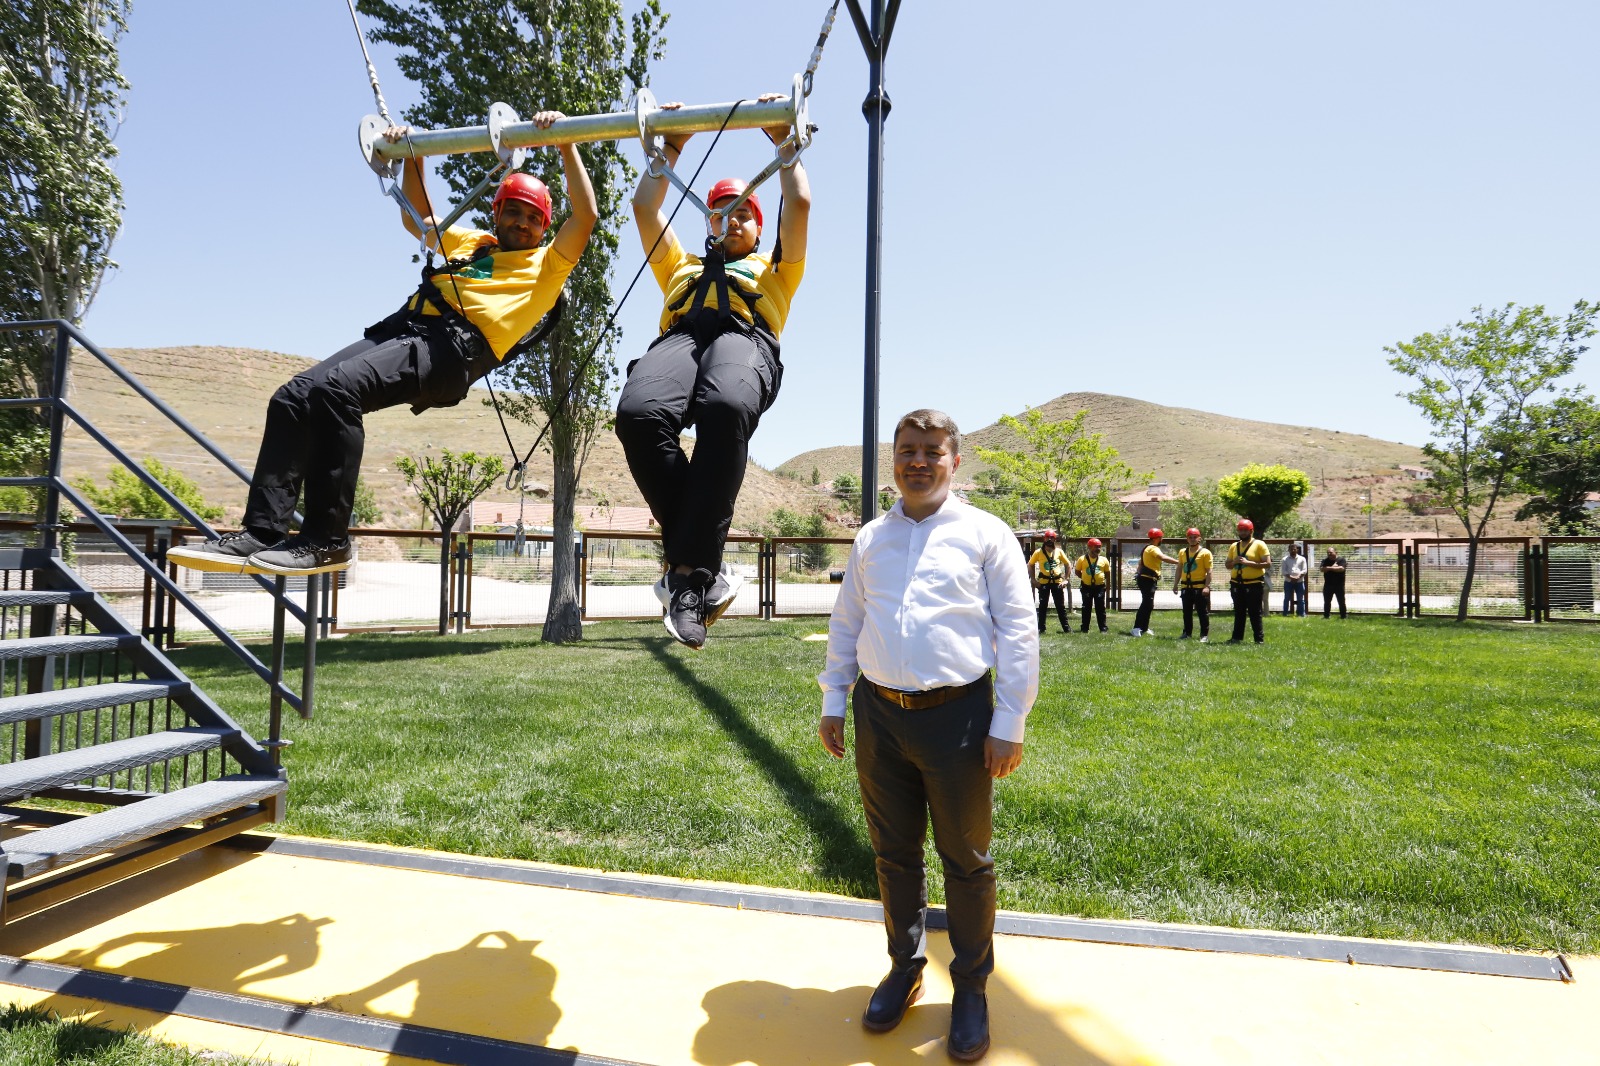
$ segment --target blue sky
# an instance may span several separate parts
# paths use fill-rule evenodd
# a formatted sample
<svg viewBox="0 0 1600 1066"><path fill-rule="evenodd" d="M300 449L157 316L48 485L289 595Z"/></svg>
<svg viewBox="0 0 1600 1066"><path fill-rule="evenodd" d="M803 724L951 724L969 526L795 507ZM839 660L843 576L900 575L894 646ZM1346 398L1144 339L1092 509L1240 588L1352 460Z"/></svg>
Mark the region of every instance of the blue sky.
<svg viewBox="0 0 1600 1066"><path fill-rule="evenodd" d="M889 58L881 427L914 406L944 407L969 429L1075 389L1110 392L1160 403L1422 443L1426 427L1402 399L1382 347L1466 317L1475 304L1542 303L1554 310L1600 295L1593 102L1600 99L1600 4L1473 2L989 4L904 0ZM414 282L411 241L355 150L356 122L375 107L343 0L167 1L136 4L121 55L132 89L118 144L128 206L113 273L85 322L103 346L228 345L323 357L395 307ZM811 447L860 443L865 219L865 58L842 8L809 103L821 131L806 158L815 198L807 273L783 338L785 387L752 442L753 457L770 466ZM739 6L667 0L669 46L651 81L656 97L708 104L785 88L807 61L826 3L764 0ZM621 316L623 362L652 339L660 299L645 277ZM759 132L725 135L706 176L750 175L766 161ZM396 113L416 97L382 46L372 46L388 102ZM1600 390L1600 359L1587 354L1575 379ZM643 255L627 237L619 293ZM541 102L506 101L526 117Z"/></svg>

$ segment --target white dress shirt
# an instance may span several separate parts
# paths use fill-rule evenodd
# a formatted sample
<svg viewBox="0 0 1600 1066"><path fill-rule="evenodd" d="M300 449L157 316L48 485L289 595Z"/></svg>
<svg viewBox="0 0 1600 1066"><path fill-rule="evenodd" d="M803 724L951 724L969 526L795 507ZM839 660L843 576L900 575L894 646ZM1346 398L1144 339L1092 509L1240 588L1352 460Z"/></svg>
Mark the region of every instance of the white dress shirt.
<svg viewBox="0 0 1600 1066"><path fill-rule="evenodd" d="M1308 571L1308 563L1304 555L1285 555L1283 565L1284 580L1299 580L1305 578Z"/></svg>
<svg viewBox="0 0 1600 1066"><path fill-rule="evenodd" d="M1033 597L1018 540L1002 520L951 496L934 514L919 522L906 516L899 501L884 515L863 527L855 539L830 622L826 669L819 676L824 716L844 717L849 693L859 674L881 686L908 692L969 684L994 668L995 707L990 736L1021 743L1027 716L1038 692L1039 646Z"/></svg>

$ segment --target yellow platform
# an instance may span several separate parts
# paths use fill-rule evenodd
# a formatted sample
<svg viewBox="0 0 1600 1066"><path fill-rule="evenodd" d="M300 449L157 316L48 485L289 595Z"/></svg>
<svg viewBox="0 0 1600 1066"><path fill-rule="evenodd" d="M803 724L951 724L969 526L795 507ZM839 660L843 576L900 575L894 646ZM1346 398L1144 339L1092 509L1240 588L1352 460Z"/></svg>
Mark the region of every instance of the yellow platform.
<svg viewBox="0 0 1600 1066"><path fill-rule="evenodd" d="M943 1062L949 998L945 937L931 933L927 996L892 1034L868 1035L858 1021L871 987L886 969L882 928L874 922L737 909L305 857L210 848L122 885L18 921L0 931L0 953L32 960L546 1047L650 1066L834 1066ZM1600 958L1572 959L1573 983L1000 935L990 992L994 1064L1307 1064L1600 1062ZM130 1025L169 1041L310 1065L418 1062L396 1051L359 1050L322 1040L183 1017L187 999L157 1011L108 1006L77 997L0 983L0 1001L41 1004L117 1026ZM648 879L665 894L688 883Z"/></svg>

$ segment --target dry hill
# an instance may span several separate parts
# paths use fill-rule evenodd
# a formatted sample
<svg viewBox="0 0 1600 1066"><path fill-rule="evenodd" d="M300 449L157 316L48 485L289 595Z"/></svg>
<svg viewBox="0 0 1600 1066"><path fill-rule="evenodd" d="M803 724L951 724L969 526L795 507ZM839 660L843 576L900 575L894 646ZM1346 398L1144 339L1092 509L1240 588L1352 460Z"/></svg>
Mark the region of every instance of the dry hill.
<svg viewBox="0 0 1600 1066"><path fill-rule="evenodd" d="M112 349L108 353L248 470L254 465L266 403L277 386L314 361L305 358L258 350L208 347ZM196 482L207 500L228 508L228 519L237 519L243 508L244 486L94 358L79 352L73 363L72 398L82 412L135 459L154 457ZM406 407L368 415L363 477L372 486L387 523L410 527L418 525L417 508L392 464L395 456L440 448L506 456L506 443L486 390L476 389L457 407L413 416ZM604 499L614 506L643 505L614 434L601 430L584 470L584 501ZM810 510L815 497L811 490L751 464L748 470L734 526L750 529L778 506ZM64 467L69 479L86 474L103 483L113 460L82 432L69 432ZM520 453L536 438L539 428L513 422L508 425ZM535 454L528 480L551 483L549 456ZM485 499L510 498L514 495L491 489Z"/></svg>
<svg viewBox="0 0 1600 1066"><path fill-rule="evenodd" d="M1336 430L1276 424L1159 405L1125 397L1075 391L1042 404L1045 416L1060 420L1087 408L1089 430L1100 433L1136 471L1152 473L1152 481L1169 481L1178 488L1188 479L1213 479L1232 473L1250 462L1281 463L1308 472L1315 488L1301 510L1321 526L1338 521L1348 528L1365 527L1361 494L1373 488L1379 507L1417 493L1416 485L1399 471L1401 464L1418 465L1423 458L1420 448ZM860 471L860 447L840 446L803 452L780 465L776 470L809 483L814 468L824 484L840 473ZM963 434L963 481L986 468L976 455L978 447L1012 448L1019 442L1012 432L995 423ZM1432 517L1381 511L1375 528L1432 528ZM892 485L889 444L879 445L879 484Z"/></svg>

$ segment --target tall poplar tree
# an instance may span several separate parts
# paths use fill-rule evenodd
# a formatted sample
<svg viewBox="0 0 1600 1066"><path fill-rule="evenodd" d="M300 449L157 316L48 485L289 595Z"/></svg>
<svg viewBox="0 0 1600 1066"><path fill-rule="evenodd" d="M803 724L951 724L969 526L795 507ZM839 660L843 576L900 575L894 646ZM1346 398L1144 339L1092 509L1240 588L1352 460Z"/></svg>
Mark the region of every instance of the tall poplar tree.
<svg viewBox="0 0 1600 1066"><path fill-rule="evenodd" d="M658 0L647 0L629 17L619 0L359 0L359 9L374 20L370 38L399 47L399 69L418 86L423 102L405 112L404 121L425 128L483 125L492 102L505 102L525 119L543 108L578 115L625 111L634 92L648 82L648 63L662 55L666 18ZM550 427L541 446L551 455L554 543L571 544L581 471L596 433L608 425L618 330L602 335L613 302L609 279L619 251L620 231L635 174L618 142L601 141L578 146L595 188L600 217L587 249L567 282L568 307L550 341L501 372L499 377L516 392L501 397L506 412L529 425L525 448L547 421ZM543 640L557 642L582 639L576 565L571 552L556 552ZM437 169L458 198L474 186L497 160L483 155L445 157ZM548 183L557 201L552 233L567 215L559 155L553 150L534 150L524 168ZM478 212L479 225L489 227L487 203Z"/></svg>
<svg viewBox="0 0 1600 1066"><path fill-rule="evenodd" d="M128 24L128 0L6 0L0 7L0 320L13 321L62 319L80 324L112 263L108 253L120 227L124 197L112 164L127 87L119 67L118 43ZM0 333L0 396L40 396L49 393L54 340L49 334ZM48 422L44 409L0 409L0 476L24 473L38 465Z"/></svg>

